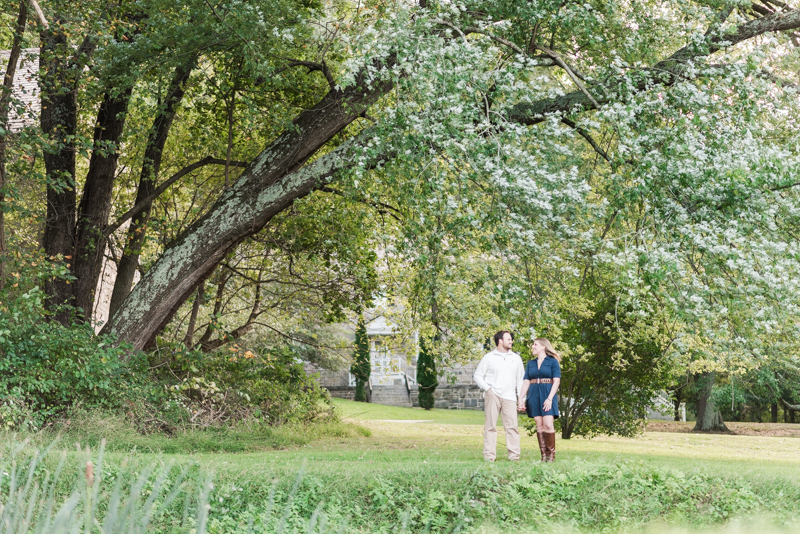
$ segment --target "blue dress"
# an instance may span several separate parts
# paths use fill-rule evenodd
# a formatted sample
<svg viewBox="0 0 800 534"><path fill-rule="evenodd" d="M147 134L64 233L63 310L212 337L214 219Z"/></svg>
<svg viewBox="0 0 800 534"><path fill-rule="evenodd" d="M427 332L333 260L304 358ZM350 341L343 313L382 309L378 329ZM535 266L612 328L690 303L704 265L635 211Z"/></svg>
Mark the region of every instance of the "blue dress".
<svg viewBox="0 0 800 534"><path fill-rule="evenodd" d="M558 408L558 394L553 396L551 409L546 412L543 409L543 404L549 395L553 384L539 384L531 383L527 392L526 407L527 415L531 418L538 416L550 415L557 419L559 417ZM525 371L524 380L529 380L545 378L561 378L561 372L559 363L554 357L547 355L542 363L541 368L538 368L537 358L528 362Z"/></svg>

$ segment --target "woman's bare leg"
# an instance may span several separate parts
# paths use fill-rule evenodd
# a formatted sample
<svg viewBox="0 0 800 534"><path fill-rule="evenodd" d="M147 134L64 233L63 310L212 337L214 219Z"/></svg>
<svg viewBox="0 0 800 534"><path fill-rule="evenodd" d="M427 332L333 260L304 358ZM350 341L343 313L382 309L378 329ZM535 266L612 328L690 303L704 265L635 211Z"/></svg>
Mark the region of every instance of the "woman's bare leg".
<svg viewBox="0 0 800 534"><path fill-rule="evenodd" d="M536 417L537 423L537 429L541 428L543 432L555 432L554 425L554 416L545 416L541 417ZM539 423L541 419L541 424Z"/></svg>

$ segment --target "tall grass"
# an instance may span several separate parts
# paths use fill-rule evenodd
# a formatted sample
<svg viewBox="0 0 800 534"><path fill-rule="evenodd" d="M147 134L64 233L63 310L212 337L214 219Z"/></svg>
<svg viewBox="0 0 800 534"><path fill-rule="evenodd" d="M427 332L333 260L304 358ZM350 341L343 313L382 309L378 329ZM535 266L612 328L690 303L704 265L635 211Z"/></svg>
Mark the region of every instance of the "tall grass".
<svg viewBox="0 0 800 534"><path fill-rule="evenodd" d="M43 451L31 449L28 441L5 446L0 462L0 534L123 533L133 534L157 532L188 532L202 534L209 532L209 514L213 485L211 475L204 475L199 485L190 465L178 470L174 464L152 464L137 472L124 466L104 466L105 442L101 443L95 458L81 460L91 456L88 448L72 454L61 451L54 466L49 462L54 454L52 447ZM298 530L289 521L297 492L303 476L301 471L284 506L280 507L275 502L275 483L263 510L259 514L259 521L270 525L269 532L283 533ZM309 533L343 532L346 523L331 524L319 505L301 530ZM246 527L229 530L239 532L256 532L255 520L253 516Z"/></svg>
<svg viewBox="0 0 800 534"><path fill-rule="evenodd" d="M93 451L86 447L59 451L62 441L38 450L28 442L8 442L0 448L0 533L209 533L248 532L259 533L488 532L542 533L647 532L740 532L736 518L760 518L759 526L772 521L774 532L796 532L795 512L800 508L800 485L781 479L773 484L754 484L740 477L727 478L635 462L614 462L568 459L553 465L534 462L497 465L480 462L421 461L402 467L388 462L379 470L360 472L351 462L315 461L309 453L308 460L287 467L282 459L268 469L220 467L215 475L209 468L208 455L170 457L133 453L106 453L104 441ZM263 463L266 455L244 455L252 461ZM233 455L213 455L226 463Z"/></svg>
<svg viewBox="0 0 800 534"><path fill-rule="evenodd" d="M5 433L0 438L17 440L26 438L43 448L56 439L70 444L76 442L96 448L105 440L107 451L136 451L169 454L257 452L276 449L295 448L308 444L321 438L347 438L370 436L370 431L363 426L337 421L328 421L310 424L288 424L274 427L263 424L243 422L224 426L182 431L170 435L163 433L143 434L135 428L122 416L108 412L76 409L38 433Z"/></svg>
<svg viewBox="0 0 800 534"><path fill-rule="evenodd" d="M156 471L153 466L130 478L130 484L123 484L134 473L122 471L108 477L104 472L104 442L100 447L96 458L87 460L75 475L75 465L68 465L68 458L90 457L88 449L72 456L62 451L54 470L48 464L52 447L43 451L30 449L28 441L19 444L9 444L3 452L0 475L0 534L27 533L128 532L132 533L149 532L152 521L168 509L180 496L184 495L185 517L189 517L189 509L194 509L192 517L200 532L205 532L206 503L210 489L210 481L194 496L185 481L187 469L175 474L171 465ZM114 483L109 492L108 484Z"/></svg>

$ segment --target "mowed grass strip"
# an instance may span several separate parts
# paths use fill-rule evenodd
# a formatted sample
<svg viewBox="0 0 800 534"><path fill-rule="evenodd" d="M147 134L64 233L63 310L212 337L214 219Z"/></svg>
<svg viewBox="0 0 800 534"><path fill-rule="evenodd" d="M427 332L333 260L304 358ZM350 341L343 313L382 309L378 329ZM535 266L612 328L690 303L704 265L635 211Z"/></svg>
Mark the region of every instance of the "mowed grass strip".
<svg viewBox="0 0 800 534"><path fill-rule="evenodd" d="M426 421L426 423L456 425L484 425L484 412L480 410L443 410L439 409L427 410L420 408L407 408L368 403L364 403L335 398L332 400L340 416L346 421L355 421L398 420Z"/></svg>
<svg viewBox="0 0 800 534"><path fill-rule="evenodd" d="M607 462L638 462L690 472L700 471L714 475L728 477L747 476L751 481L785 479L792 481L800 478L800 439L785 436L767 437L755 435L698 434L679 432L646 432L634 438L600 436L589 439L576 438L563 440L557 435L557 459L562 460L579 457L585 460ZM358 421L372 431L372 438L360 442L358 456L373 462L414 462L420 455L418 451L427 451L431 462L441 457L447 462L481 462L483 412L471 410L424 410L365 404L336 399L336 405L345 420ZM522 434L523 461L537 461L539 457L538 445L535 438ZM498 434L498 464L503 463L505 440L502 430ZM415 420L433 419L425 423L394 423L385 420ZM758 432L757 424L748 423L752 433ZM332 446L328 443L319 445L323 450Z"/></svg>

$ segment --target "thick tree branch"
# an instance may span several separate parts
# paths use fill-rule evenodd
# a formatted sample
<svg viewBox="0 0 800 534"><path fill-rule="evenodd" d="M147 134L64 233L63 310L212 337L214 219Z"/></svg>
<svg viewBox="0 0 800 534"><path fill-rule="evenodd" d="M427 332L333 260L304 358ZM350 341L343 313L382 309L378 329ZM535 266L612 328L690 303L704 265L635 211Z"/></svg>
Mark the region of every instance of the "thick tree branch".
<svg viewBox="0 0 800 534"><path fill-rule="evenodd" d="M287 173L285 163L275 170L276 163L269 163L270 152L279 147L290 153L292 162L298 157L295 144L286 142L287 133L251 163L236 183L224 193L215 206L173 243L143 277L104 329L128 341L138 350L145 348L164 327L175 312L227 253L243 239L258 232L269 220L294 202L327 183L336 174L357 164L369 168L379 165L391 158L393 154L370 155L368 160L361 161L361 150L372 133L368 130L306 165ZM348 106L348 123L357 117L361 110ZM329 104L323 100L317 108L329 108ZM316 114L316 109L306 113Z"/></svg>
<svg viewBox="0 0 800 534"><path fill-rule="evenodd" d="M727 33L708 33L702 41L689 44L650 68L640 70L628 75L608 80L595 86L603 89L596 99L596 103L601 105L620 97L629 92L636 93L645 91L655 85L670 86L680 79L695 60L706 57L718 51L767 33L791 30L800 28L800 10L794 9L743 23ZM554 114L576 113L595 109L599 107L582 91L575 91L565 95L544 99L531 103L519 104L513 107L508 116L509 120L520 124L533 125L544 121L547 116Z"/></svg>
<svg viewBox="0 0 800 534"><path fill-rule="evenodd" d="M103 234L107 237L112 234L118 229L127 221L134 217L144 209L172 185L181 178L197 169L210 164L222 165L226 165L226 160L215 158L209 156L180 170L155 189L153 193L149 195L143 200L119 217L116 222L106 228ZM230 161L228 166L239 167L247 167L248 163L239 161Z"/></svg>
<svg viewBox="0 0 800 534"><path fill-rule="evenodd" d="M30 0L30 2L36 12L39 19L42 25L45 29L49 29L49 25L42 10L38 4L37 0Z"/></svg>
<svg viewBox="0 0 800 534"><path fill-rule="evenodd" d="M796 410L800 411L800 404L791 404L786 401L782 398L780 398L780 400L783 405L786 409L792 410Z"/></svg>

